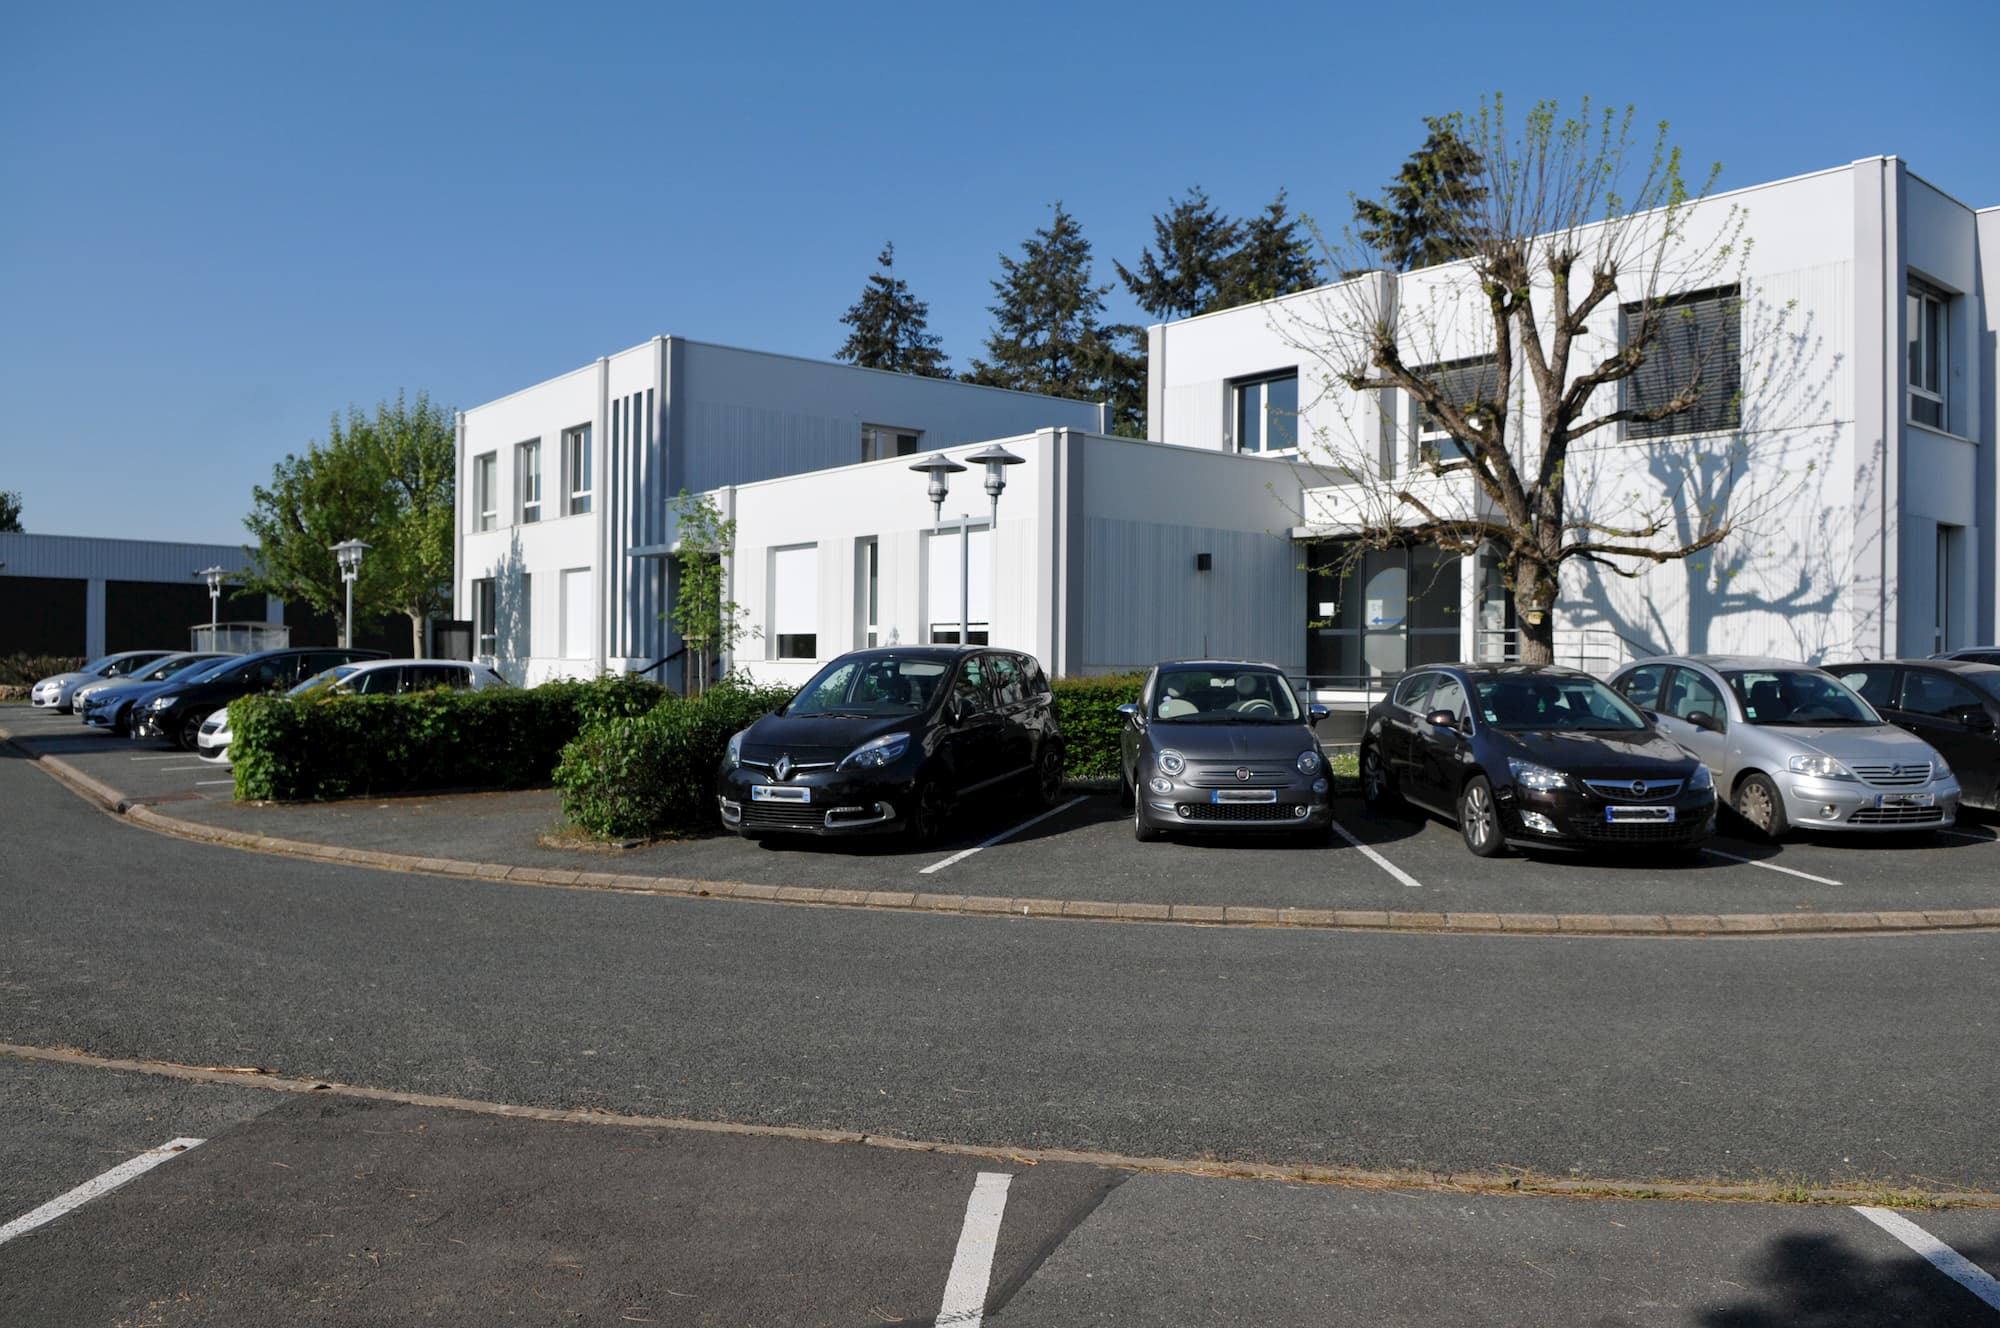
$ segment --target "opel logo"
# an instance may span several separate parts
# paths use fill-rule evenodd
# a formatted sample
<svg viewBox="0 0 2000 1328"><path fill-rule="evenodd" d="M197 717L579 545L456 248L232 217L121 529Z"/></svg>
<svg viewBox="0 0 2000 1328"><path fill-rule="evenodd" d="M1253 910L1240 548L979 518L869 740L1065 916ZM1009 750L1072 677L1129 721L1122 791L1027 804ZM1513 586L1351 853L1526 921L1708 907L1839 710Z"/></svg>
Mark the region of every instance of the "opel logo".
<svg viewBox="0 0 2000 1328"><path fill-rule="evenodd" d="M784 781L789 779L793 768L793 764L788 754L783 754L778 758L773 767L773 771L778 780Z"/></svg>
<svg viewBox="0 0 2000 1328"><path fill-rule="evenodd" d="M1634 780L1630 789L1635 797L1644 797L1648 790L1648 786L1644 780Z"/></svg>
<svg viewBox="0 0 2000 1328"><path fill-rule="evenodd" d="M1247 782L1251 777L1251 772L1249 768L1240 766L1235 771L1235 777L1241 782Z"/></svg>

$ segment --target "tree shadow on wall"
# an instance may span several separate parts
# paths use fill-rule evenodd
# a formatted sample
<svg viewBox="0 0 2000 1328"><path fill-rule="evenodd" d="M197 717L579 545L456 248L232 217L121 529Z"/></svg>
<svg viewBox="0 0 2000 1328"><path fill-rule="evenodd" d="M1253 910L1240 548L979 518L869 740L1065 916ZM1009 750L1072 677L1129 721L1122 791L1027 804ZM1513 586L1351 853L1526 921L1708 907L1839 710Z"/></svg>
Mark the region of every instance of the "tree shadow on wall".
<svg viewBox="0 0 2000 1328"><path fill-rule="evenodd" d="M531 643L533 584L525 565L520 539L517 532L510 539L507 551L491 572L495 585L495 631L494 660L497 671L516 685L528 685L527 673L532 652ZM545 602L547 596L556 591L544 590Z"/></svg>
<svg viewBox="0 0 2000 1328"><path fill-rule="evenodd" d="M1912 1251L1872 1256L1873 1241L1858 1246L1836 1235L1791 1233L1770 1240L1758 1258L1754 1271L1756 1282L1738 1302L1705 1312L1698 1322L1705 1328L1873 1328L1887 1324L1922 1325L1926 1328L1989 1327L1997 1321L1995 1311ZM1986 1269L2000 1266L2000 1235L1979 1245L1959 1247L1961 1253Z"/></svg>

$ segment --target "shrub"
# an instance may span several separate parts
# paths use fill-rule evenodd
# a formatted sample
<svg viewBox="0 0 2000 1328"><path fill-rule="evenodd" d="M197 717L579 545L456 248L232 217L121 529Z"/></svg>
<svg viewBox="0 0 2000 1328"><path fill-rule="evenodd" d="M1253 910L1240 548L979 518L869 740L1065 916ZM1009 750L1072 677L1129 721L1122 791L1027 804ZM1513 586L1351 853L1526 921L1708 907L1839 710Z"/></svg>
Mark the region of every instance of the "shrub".
<svg viewBox="0 0 2000 1328"><path fill-rule="evenodd" d="M656 684L626 677L607 677L588 682L558 681L531 688L464 692L440 690L404 696L250 697L231 703L231 760L238 799L300 801L443 789L521 788L549 783L563 748L593 718L602 723L645 712L669 694Z"/></svg>
<svg viewBox="0 0 2000 1328"><path fill-rule="evenodd" d="M1055 679L1052 683L1053 697L1065 747L1065 775L1072 778L1110 777L1117 774L1119 758L1119 735L1125 720L1117 711L1117 705L1136 702L1145 676L1141 673Z"/></svg>
<svg viewBox="0 0 2000 1328"><path fill-rule="evenodd" d="M718 822L715 798L716 775L729 737L791 698L792 690L724 683L693 699L671 698L642 715L611 717L586 726L563 751L554 778L567 820L588 833L605 838L643 838L691 834L715 828Z"/></svg>
<svg viewBox="0 0 2000 1328"><path fill-rule="evenodd" d="M81 657L43 655L39 656L16 653L0 658L0 685L31 687L43 678L80 669L87 661Z"/></svg>

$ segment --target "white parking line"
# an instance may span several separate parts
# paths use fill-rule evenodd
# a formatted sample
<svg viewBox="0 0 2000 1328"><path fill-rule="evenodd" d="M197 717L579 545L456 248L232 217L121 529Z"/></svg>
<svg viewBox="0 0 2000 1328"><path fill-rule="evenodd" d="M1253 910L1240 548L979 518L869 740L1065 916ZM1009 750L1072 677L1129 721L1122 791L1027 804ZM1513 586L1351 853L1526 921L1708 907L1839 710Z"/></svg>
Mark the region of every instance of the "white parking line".
<svg viewBox="0 0 2000 1328"><path fill-rule="evenodd" d="M1819 883L1837 886L1844 884L1839 881L1798 870L1723 852L1712 848L1704 848L1701 852L1734 862L1790 875Z"/></svg>
<svg viewBox="0 0 2000 1328"><path fill-rule="evenodd" d="M178 1138L142 1154L69 1191L63 1195L0 1227L0 1245L37 1228L126 1183L156 1166L204 1142L194 1138Z"/></svg>
<svg viewBox="0 0 2000 1328"><path fill-rule="evenodd" d="M178 753L170 755L132 756L127 759L137 762L148 762L182 760L186 758L182 755Z"/></svg>
<svg viewBox="0 0 2000 1328"><path fill-rule="evenodd" d="M196 787L230 784L235 783L233 779L194 781Z"/></svg>
<svg viewBox="0 0 2000 1328"><path fill-rule="evenodd" d="M1332 828L1346 841L1406 887L1413 888L1422 888L1421 883L1393 864L1373 848L1358 839L1336 820L1331 820Z"/></svg>
<svg viewBox="0 0 2000 1328"><path fill-rule="evenodd" d="M159 773L168 773L199 770L212 768L202 764L195 765L162 767Z"/></svg>
<svg viewBox="0 0 2000 1328"><path fill-rule="evenodd" d="M971 856L984 849L997 844L1044 820L1087 800L1089 795L1080 795L1066 802L1047 810L984 841L921 869L921 874L933 874Z"/></svg>
<svg viewBox="0 0 2000 1328"><path fill-rule="evenodd" d="M2000 1310L2000 1281L1910 1220L1890 1210L1877 1207L1855 1206L1854 1210L1887 1232L1995 1310Z"/></svg>
<svg viewBox="0 0 2000 1328"><path fill-rule="evenodd" d="M981 1172L977 1175L938 1316L934 1322L941 1327L951 1324L955 1328L976 1328L983 1322L983 1307L988 1291L1001 1220L1011 1178L1010 1174Z"/></svg>

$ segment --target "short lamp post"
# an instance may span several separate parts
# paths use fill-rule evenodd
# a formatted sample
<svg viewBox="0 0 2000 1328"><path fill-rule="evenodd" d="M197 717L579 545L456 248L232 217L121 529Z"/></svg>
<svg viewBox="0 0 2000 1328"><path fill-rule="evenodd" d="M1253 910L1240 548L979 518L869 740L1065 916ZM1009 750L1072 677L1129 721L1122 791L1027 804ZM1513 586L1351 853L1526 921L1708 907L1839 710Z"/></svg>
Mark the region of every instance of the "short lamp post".
<svg viewBox="0 0 2000 1328"><path fill-rule="evenodd" d="M991 501L991 522L988 529L997 531L997 512L999 499L1006 486L1004 468L1022 463L1025 459L1008 452L997 443L967 457L967 461L984 465L987 471L984 487ZM968 468L939 453L934 453L909 468L929 475L927 494L934 507L934 524L941 530L941 505L948 495L949 475L963 472ZM958 643L961 647L969 645L970 516L961 516L960 585L961 622Z"/></svg>
<svg viewBox="0 0 2000 1328"><path fill-rule="evenodd" d="M353 601L354 585L364 552L371 546L365 542L357 539L350 539L329 547L336 554L345 590L345 613L343 621L343 648L351 648L352 643L354 606Z"/></svg>
<svg viewBox="0 0 2000 1328"><path fill-rule="evenodd" d="M212 566L193 574L206 580L211 600L211 639L210 648L214 649L213 640L219 621L219 600L224 579L227 574L227 570L219 566Z"/></svg>

